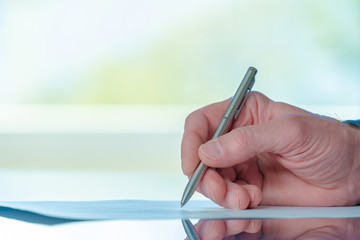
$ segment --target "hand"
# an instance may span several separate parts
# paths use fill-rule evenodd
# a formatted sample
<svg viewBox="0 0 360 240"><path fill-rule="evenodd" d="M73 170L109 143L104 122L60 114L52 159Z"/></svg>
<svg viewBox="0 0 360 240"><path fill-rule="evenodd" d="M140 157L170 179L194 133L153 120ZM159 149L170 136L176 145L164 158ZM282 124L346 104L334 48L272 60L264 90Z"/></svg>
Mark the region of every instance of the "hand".
<svg viewBox="0 0 360 240"><path fill-rule="evenodd" d="M209 141L214 133L228 105L230 100L213 104L198 110L189 115L186 121L181 150L182 156L182 167L184 174L191 177L200 160L209 166L201 181L197 190L218 204L228 208L243 209L261 204L266 205L325 206L341 206L359 204L360 194L360 131L334 119L317 115L284 103L273 102L261 93L251 92L239 116L234 122L228 133L216 139Z"/></svg>
<svg viewBox="0 0 360 240"><path fill-rule="evenodd" d="M355 218L351 219L335 219L321 218L319 219L290 219L246 220L242 219L220 220L200 220L194 227L199 236L200 239L207 240L218 240L245 239L249 240L272 239L330 239L334 240L349 239L358 239L360 235L360 219Z"/></svg>

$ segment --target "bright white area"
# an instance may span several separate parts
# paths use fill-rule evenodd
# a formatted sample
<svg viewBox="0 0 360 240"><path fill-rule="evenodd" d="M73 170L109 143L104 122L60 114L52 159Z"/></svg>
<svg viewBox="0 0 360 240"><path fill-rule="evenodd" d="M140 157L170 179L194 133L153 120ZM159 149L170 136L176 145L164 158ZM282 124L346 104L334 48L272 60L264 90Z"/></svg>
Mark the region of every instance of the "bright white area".
<svg viewBox="0 0 360 240"><path fill-rule="evenodd" d="M184 189L188 180L187 177L179 173L150 172L140 171L135 172L129 171L104 171L64 170L9 169L3 168L0 171L0 197L1 201L85 201L108 200L130 199L145 200L165 200L180 201ZM204 199L201 195L196 193L193 199Z"/></svg>
<svg viewBox="0 0 360 240"><path fill-rule="evenodd" d="M202 106L195 105L47 105L0 105L0 133L112 133L116 134L127 133L142 133L146 134L155 133L182 133L185 119L188 114ZM300 107L315 113L332 117L341 120L356 119L360 119L360 106L338 105L309 105Z"/></svg>
<svg viewBox="0 0 360 240"><path fill-rule="evenodd" d="M141 0L133 1L116 1L112 0L100 1L69 0L61 1L47 1L38 0L30 2L10 1L0 5L0 46L0 81L3 86L1 90L0 102L21 102L30 98L36 98L43 90L58 92L76 89L85 83L90 70L105 59L114 57L123 60L147 49L166 37L173 34L175 30L193 22L194 18L198 18L225 7L222 1L175 1L157 0L149 2Z"/></svg>
<svg viewBox="0 0 360 240"><path fill-rule="evenodd" d="M184 121L187 115L200 106L162 105L48 105L44 104L42 105L0 105L0 133L114 133L118 134L125 133L141 133L145 134L152 133L181 133L183 130Z"/></svg>
<svg viewBox="0 0 360 240"><path fill-rule="evenodd" d="M112 240L126 239L127 240L141 240L139 239L154 240L185 239L186 235L184 231L180 220L144 221L97 221L83 222L53 226L50 227L41 225L26 223L10 219L7 219L0 217L0 225L2 229L0 236L2 240L18 240L27 239L46 240L50 239L55 240L69 240L76 239L99 240L105 239Z"/></svg>

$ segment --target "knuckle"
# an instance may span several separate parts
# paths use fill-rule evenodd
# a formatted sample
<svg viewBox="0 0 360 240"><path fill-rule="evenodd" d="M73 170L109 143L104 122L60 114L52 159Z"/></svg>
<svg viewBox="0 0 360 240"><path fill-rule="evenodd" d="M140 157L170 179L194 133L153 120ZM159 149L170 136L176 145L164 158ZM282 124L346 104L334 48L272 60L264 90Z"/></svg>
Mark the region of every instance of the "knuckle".
<svg viewBox="0 0 360 240"><path fill-rule="evenodd" d="M193 112L191 113L185 118L185 122L184 127L186 130L188 127L189 125L190 127L193 120L194 116L196 113L197 112Z"/></svg>
<svg viewBox="0 0 360 240"><path fill-rule="evenodd" d="M281 124L282 124L282 130L283 130L290 147L292 148L301 146L306 142L308 138L308 136L312 135L308 133L313 130L309 124L311 121L308 116L300 115L288 115Z"/></svg>
<svg viewBox="0 0 360 240"><path fill-rule="evenodd" d="M261 103L266 103L271 100L263 94L259 92L253 91L249 93L248 100L246 100L250 103L253 103L250 105L257 105Z"/></svg>
<svg viewBox="0 0 360 240"><path fill-rule="evenodd" d="M307 121L305 121L304 116L298 115L287 115L285 119L284 127L285 126L287 126L287 131L293 135L302 138L300 137L304 136L307 131L308 127Z"/></svg>
<svg viewBox="0 0 360 240"><path fill-rule="evenodd" d="M249 98L257 99L261 100L267 98L265 95L259 92L255 91L251 91L249 94Z"/></svg>

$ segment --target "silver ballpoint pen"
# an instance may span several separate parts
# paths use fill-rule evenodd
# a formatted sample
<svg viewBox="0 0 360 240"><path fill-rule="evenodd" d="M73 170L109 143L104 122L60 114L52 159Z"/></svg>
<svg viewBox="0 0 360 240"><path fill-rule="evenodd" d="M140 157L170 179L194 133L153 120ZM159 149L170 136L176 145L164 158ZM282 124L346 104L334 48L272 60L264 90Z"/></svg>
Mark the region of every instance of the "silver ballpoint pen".
<svg viewBox="0 0 360 240"><path fill-rule="evenodd" d="M255 82L255 76L257 72L256 68L252 67L249 67L241 83L231 101L212 139L214 139L224 134L226 130L228 130L233 119L236 119L246 99L248 92L250 92ZM207 166L202 162L200 162L195 171L193 175L189 181L184 191L181 201L181 207L183 207L189 200L195 191L197 187L207 168Z"/></svg>

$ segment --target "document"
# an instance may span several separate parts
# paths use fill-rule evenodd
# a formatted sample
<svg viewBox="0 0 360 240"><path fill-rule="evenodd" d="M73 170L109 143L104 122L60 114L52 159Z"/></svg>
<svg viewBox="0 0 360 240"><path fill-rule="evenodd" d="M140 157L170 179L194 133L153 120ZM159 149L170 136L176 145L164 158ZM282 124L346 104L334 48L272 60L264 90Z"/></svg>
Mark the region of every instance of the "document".
<svg viewBox="0 0 360 240"><path fill-rule="evenodd" d="M290 207L268 206L261 206L254 209L238 210L225 209L210 201L190 201L185 207L181 208L179 201L159 201L137 200L112 200L110 201L41 201L7 202L0 202L0 216L18 219L22 217L40 216L57 219L61 222L72 221L101 220L158 220L181 219L233 219L245 218L250 219L254 218L261 219L296 218L360 218L360 206L340 207Z"/></svg>

